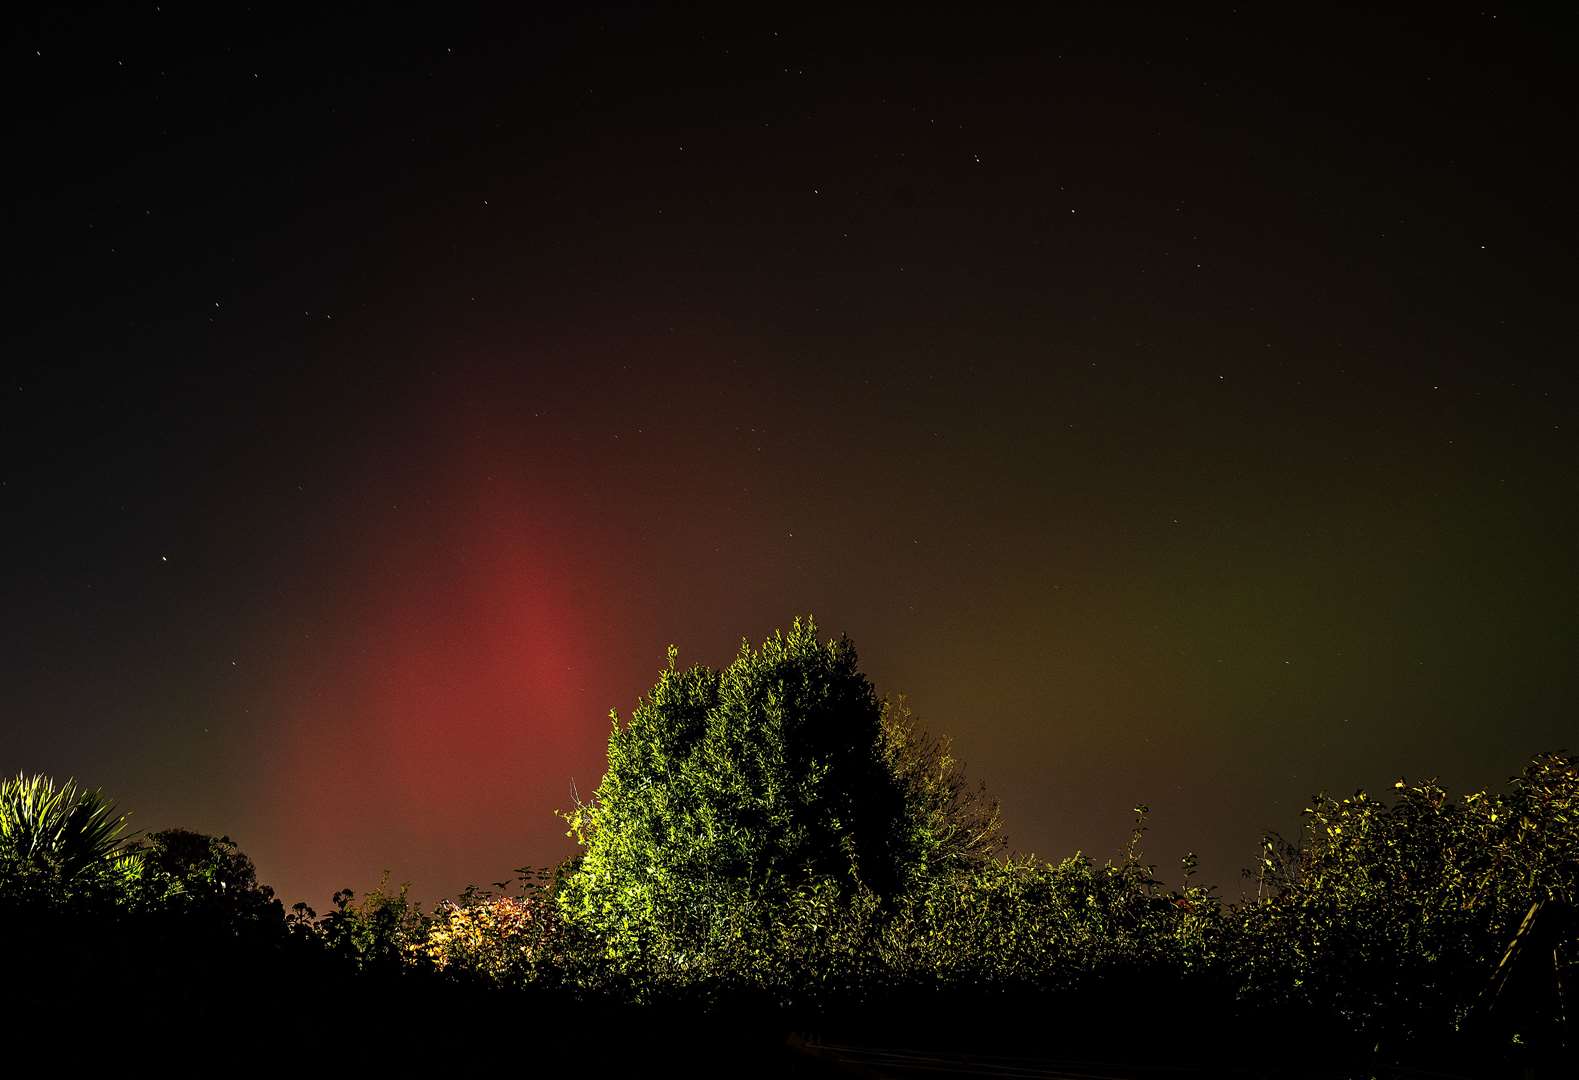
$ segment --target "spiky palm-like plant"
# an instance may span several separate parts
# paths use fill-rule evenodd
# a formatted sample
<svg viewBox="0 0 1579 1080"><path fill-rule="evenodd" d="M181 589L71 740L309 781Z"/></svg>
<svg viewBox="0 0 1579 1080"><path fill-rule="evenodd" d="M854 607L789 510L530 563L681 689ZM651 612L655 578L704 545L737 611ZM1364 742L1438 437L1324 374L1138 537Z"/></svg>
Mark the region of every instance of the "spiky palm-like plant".
<svg viewBox="0 0 1579 1080"><path fill-rule="evenodd" d="M99 789L80 789L73 778L60 785L47 775L18 776L0 779L0 860L11 863L16 869L67 882L104 872L126 874L135 869L136 853L126 832L127 815L118 811Z"/></svg>

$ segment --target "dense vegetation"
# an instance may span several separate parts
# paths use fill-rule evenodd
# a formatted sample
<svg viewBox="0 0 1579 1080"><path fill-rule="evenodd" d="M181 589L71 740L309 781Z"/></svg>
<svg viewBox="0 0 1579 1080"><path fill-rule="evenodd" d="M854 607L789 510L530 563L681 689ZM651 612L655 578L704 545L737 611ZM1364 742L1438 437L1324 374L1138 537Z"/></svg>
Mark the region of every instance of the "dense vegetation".
<svg viewBox="0 0 1579 1080"><path fill-rule="evenodd" d="M1194 883L1188 856L1177 888L1162 883L1142 852L1148 811L1138 806L1130 841L1113 861L1007 857L996 804L965 779L947 741L922 732L903 700L879 700L847 640L820 641L809 619L741 654L723 671L669 664L626 724L614 716L606 775L596 794L564 815L584 852L553 871L524 871L505 892L472 889L426 913L387 883L360 899L343 890L323 917L300 904L287 912L231 840L176 830L127 837L124 818L102 795L34 776L0 782L0 915L15 929L9 989L39 1008L92 991L147 1003L143 1019L178 1014L213 1024L240 1016L268 1017L274 1030L322 1030L289 1018L288 994L374 1025L367 1037L401 1037L390 1016L552 1018L593 1006L631 1017L724 1012L786 1027L839 1028L881 1038L1071 1048L1097 1057L1197 1061L1221 1070L1281 1074L1299 1065L1359 1076L1402 1062L1480 1076L1520 1067L1563 1070L1574 1043L1571 991L1579 963L1579 766L1565 754L1539 754L1504 790L1453 797L1436 784L1398 782L1387 803L1365 794L1314 800L1294 841L1268 835L1252 871L1256 897L1231 905Z"/></svg>

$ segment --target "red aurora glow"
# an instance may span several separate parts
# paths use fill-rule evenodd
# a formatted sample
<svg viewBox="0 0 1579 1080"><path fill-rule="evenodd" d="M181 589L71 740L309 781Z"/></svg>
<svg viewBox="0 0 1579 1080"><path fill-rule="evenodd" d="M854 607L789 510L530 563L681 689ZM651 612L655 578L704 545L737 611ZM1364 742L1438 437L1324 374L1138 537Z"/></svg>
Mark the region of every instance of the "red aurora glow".
<svg viewBox="0 0 1579 1080"><path fill-rule="evenodd" d="M445 879L418 882L423 896L453 892L467 881L502 876L562 831L552 813L568 801L562 786L539 781L576 774L582 742L600 725L576 661L586 656L576 597L584 577L574 572L569 541L521 463L531 456L507 451L472 431L448 433L449 450L406 497L347 525L346 564L356 567L335 597L326 629L295 642L282 704L288 733L268 794L274 815L267 844L289 852L292 877L315 882L341 875L348 884L373 880L386 868L398 879L412 863L442 870ZM493 859L485 865L474 859L479 842Z"/></svg>

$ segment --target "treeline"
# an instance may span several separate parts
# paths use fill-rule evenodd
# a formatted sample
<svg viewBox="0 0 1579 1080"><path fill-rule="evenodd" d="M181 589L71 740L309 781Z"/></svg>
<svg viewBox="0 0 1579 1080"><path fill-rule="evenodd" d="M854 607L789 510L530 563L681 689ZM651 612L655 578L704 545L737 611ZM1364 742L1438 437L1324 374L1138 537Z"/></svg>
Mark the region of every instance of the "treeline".
<svg viewBox="0 0 1579 1080"><path fill-rule="evenodd" d="M1453 797L1435 783L1398 783L1385 801L1364 794L1313 801L1297 838L1266 837L1254 867L1255 897L1230 904L1194 882L1192 857L1169 884L1143 856L1147 809L1138 806L1129 844L1108 862L1007 857L996 803L966 780L946 740L925 734L903 702L878 699L847 640L821 642L807 619L718 670L670 664L627 722L613 718L607 774L595 795L564 815L583 854L552 870L522 870L504 891L473 889L426 912L388 883L361 898L342 890L326 914L280 904L231 840L176 830L125 840L122 817L99 794L24 776L0 785L0 914L13 931L10 992L27 991L35 1013L90 986L141 1023L183 1016L194 1033L253 1023L301 1039L362 1038L411 1047L415 1022L441 1032L529 1024L547 1043L586 1027L586 1015L624 1018L607 1030L647 1033L601 1049L673 1047L671 1033L704 1022L715 1050L751 1030L816 1030L868 1041L1200 1066L1220 1075L1377 1075L1403 1065L1455 1075L1571 1074L1574 1044L1572 987L1579 970L1579 766L1564 753L1539 754L1503 789Z"/></svg>

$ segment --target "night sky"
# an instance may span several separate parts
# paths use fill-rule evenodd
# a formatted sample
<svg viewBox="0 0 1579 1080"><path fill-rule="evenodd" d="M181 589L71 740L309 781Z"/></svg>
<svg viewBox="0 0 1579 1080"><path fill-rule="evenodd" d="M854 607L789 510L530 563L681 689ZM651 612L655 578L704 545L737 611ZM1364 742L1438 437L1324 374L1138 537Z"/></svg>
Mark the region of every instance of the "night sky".
<svg viewBox="0 0 1579 1080"><path fill-rule="evenodd" d="M554 813L600 780L612 707L626 715L677 643L682 661L719 666L799 613L852 637L879 692L902 693L1002 800L1013 847L1051 858L1118 851L1137 801L1154 808L1149 853L1171 882L1186 848L1232 897L1265 829L1292 830L1309 794L1435 776L1456 789L1500 784L1537 750L1579 747L1579 376L1576 372L1573 29L1491 5L1403 19L1286 6L1024 13L970 4L862 15L748 5L675 11L535 5L321 10L162 2L4 15L6 285L0 394L0 772L42 771L104 787L145 830L176 826L232 835L287 902L375 884L385 867L427 901L573 852Z"/></svg>

